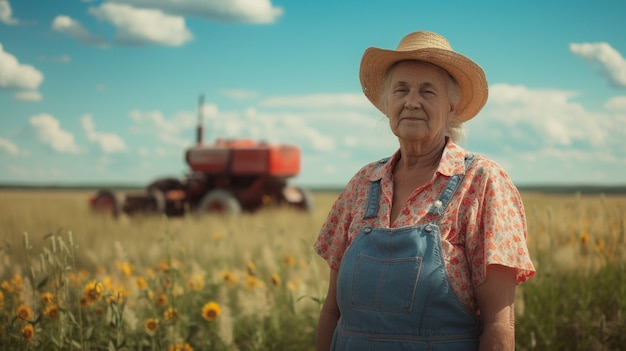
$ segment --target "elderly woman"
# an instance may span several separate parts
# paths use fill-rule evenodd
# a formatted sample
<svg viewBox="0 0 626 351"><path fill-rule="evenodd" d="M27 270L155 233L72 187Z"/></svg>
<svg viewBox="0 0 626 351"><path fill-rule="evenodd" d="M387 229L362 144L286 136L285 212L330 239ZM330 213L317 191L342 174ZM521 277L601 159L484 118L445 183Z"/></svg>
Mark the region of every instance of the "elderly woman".
<svg viewBox="0 0 626 351"><path fill-rule="evenodd" d="M467 151L454 143L462 134L462 123L474 117L486 103L489 90L483 70L470 59L452 50L447 40L441 36L430 32L413 32L403 38L396 50L369 48L364 53L360 69L360 78L365 96L388 118L391 130L399 140L399 150L390 157L365 166L352 178L333 206L315 243L315 249L330 265L330 276L327 296L320 314L317 345L318 350L511 350L515 349L514 328L514 299L516 286L535 274L526 244L527 232L523 205L518 191L505 171L493 161Z"/></svg>

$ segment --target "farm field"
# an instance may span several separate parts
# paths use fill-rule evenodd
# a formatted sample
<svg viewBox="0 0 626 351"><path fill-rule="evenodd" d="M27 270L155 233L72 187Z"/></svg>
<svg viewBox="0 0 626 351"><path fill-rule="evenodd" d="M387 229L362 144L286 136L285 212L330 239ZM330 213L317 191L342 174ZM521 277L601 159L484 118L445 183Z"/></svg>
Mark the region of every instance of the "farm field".
<svg viewBox="0 0 626 351"><path fill-rule="evenodd" d="M267 209L253 215L247 214L238 217L192 216L176 219L145 217L112 219L92 215L87 208L88 191L1 190L0 198L0 350L313 350L319 307L325 296L328 273L327 264L312 251L312 243L337 193L314 192L315 212L308 214L286 209ZM519 288L516 303L516 350L625 350L626 343L626 195L552 195L523 192L529 230L528 246L539 274Z"/></svg>

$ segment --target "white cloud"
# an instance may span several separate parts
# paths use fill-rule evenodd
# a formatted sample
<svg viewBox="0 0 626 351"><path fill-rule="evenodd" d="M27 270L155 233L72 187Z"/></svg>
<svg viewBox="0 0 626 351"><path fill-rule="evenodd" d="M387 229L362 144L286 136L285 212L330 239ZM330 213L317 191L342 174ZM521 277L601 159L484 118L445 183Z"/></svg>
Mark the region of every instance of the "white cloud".
<svg viewBox="0 0 626 351"><path fill-rule="evenodd" d="M53 20L52 29L66 35L83 43L100 47L107 47L108 45L101 37L93 34L87 29L77 20L75 20L68 16L64 15L59 15Z"/></svg>
<svg viewBox="0 0 626 351"><path fill-rule="evenodd" d="M16 144L9 140L4 138L0 137L0 150L1 150L6 153L13 156L17 156L19 153L19 149Z"/></svg>
<svg viewBox="0 0 626 351"><path fill-rule="evenodd" d="M134 110L129 113L130 118L136 123L131 129L134 133L138 133L153 135L161 142L170 145L174 145L180 147L186 147L195 141L182 137L182 133L191 129L197 125L197 116L191 112L180 112L170 119L166 119L160 111L149 111L143 112L138 110Z"/></svg>
<svg viewBox="0 0 626 351"><path fill-rule="evenodd" d="M271 0L214 0L210 1L202 0L114 0L114 2L130 4L139 7L158 9L168 13L184 16L194 16L211 20L223 22L232 22L255 23L262 24L273 23L284 13L283 9L272 5Z"/></svg>
<svg viewBox="0 0 626 351"><path fill-rule="evenodd" d="M43 74L31 65L20 64L16 57L3 50L2 44L0 44L0 89L11 89L15 88L22 89L37 89L44 79Z"/></svg>
<svg viewBox="0 0 626 351"><path fill-rule="evenodd" d="M73 134L60 128L60 122L52 116L44 113L34 116L29 119L30 124L36 132L37 137L40 142L51 147L55 151L61 153L70 153L74 154L79 153L79 149L75 143Z"/></svg>
<svg viewBox="0 0 626 351"><path fill-rule="evenodd" d="M605 104L605 108L609 110L613 110L626 111L626 96L619 96L617 97L613 97L606 102Z"/></svg>
<svg viewBox="0 0 626 351"><path fill-rule="evenodd" d="M37 91L21 91L23 92L19 92L14 95L14 99L22 101L29 101L34 102L43 100L42 99L42 94Z"/></svg>
<svg viewBox="0 0 626 351"><path fill-rule="evenodd" d="M626 61L621 54L607 43L601 42L596 43L571 43L569 47L571 52L589 62L600 69L601 74L608 78L611 83L617 87L626 88Z"/></svg>
<svg viewBox="0 0 626 351"><path fill-rule="evenodd" d="M95 124L91 115L84 115L81 119L81 123L87 135L88 140L97 144L103 152L107 153L111 153L122 152L126 151L126 145L122 138L116 134L110 133L100 132L96 131Z"/></svg>
<svg viewBox="0 0 626 351"><path fill-rule="evenodd" d="M480 115L468 122L468 148L472 151L490 156L502 165L517 183L580 183L615 182L611 175L626 164L626 150L623 145L626 138L626 114L612 111L599 112L586 110L584 106L573 100L580 94L570 91L539 89L503 84L490 85L490 99ZM595 171L599 174L596 178L590 178ZM583 170L576 167L584 165Z"/></svg>
<svg viewBox="0 0 626 351"><path fill-rule="evenodd" d="M161 11L156 9L142 9L123 4L111 3L105 3L97 8L90 8L89 12L101 20L104 20L113 24L117 28L116 41L125 45L137 46L154 44L158 45L175 46L180 46L194 38L191 33L186 27L185 20L182 16L174 16L165 14Z"/></svg>
<svg viewBox="0 0 626 351"><path fill-rule="evenodd" d="M612 128L617 127L608 116L596 116L591 112L585 110L583 106L570 100L579 94L571 91L539 89L535 90L522 86L515 86L504 84L495 84L490 87L490 98L484 110L470 125L480 125L484 131L516 140L537 141L547 145L559 145L563 147L568 147L575 143L596 146L605 144Z"/></svg>
<svg viewBox="0 0 626 351"><path fill-rule="evenodd" d="M15 25L21 23L18 19L13 17L12 13L12 9L10 3L6 0L0 0L0 22L1 22L8 25Z"/></svg>

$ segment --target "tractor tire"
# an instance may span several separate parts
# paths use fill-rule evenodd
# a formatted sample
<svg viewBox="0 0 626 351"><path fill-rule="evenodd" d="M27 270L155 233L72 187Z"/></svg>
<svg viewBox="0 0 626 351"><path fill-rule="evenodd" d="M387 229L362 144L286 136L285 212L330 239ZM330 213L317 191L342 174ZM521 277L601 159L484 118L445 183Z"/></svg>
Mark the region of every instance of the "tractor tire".
<svg viewBox="0 0 626 351"><path fill-rule="evenodd" d="M207 214L218 214L239 215L242 210L240 203L230 192L221 189L217 189L207 193L201 200L197 209L197 213L201 216Z"/></svg>
<svg viewBox="0 0 626 351"><path fill-rule="evenodd" d="M111 217L116 218L121 214L121 202L117 195L114 191L110 190L100 190L95 196L92 205L92 210L95 214L111 216Z"/></svg>
<svg viewBox="0 0 626 351"><path fill-rule="evenodd" d="M152 208L150 212L152 212L158 214L165 214L166 206L166 201L164 193L160 190L155 188L149 191L150 198L151 198L154 204L154 208Z"/></svg>
<svg viewBox="0 0 626 351"><path fill-rule="evenodd" d="M302 211L309 212L313 212L314 208L313 196L309 191L304 189L300 187L289 187L291 186L283 188L282 193L284 200L288 205L288 206Z"/></svg>

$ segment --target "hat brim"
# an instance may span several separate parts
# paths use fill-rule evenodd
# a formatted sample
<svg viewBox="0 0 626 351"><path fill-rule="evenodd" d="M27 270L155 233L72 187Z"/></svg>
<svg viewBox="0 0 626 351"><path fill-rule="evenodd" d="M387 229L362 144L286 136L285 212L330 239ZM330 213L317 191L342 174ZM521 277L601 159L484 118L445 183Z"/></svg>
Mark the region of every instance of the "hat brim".
<svg viewBox="0 0 626 351"><path fill-rule="evenodd" d="M488 97L488 85L485 74L481 67L467 57L450 50L435 48L426 48L409 51L403 51L389 50L372 47L366 50L362 58L359 75L364 94L380 111L386 114L381 99L386 75L388 71L395 63L406 60L418 60L436 65L444 69L456 80L460 87L461 95L456 108L456 116L462 123L476 116L485 104Z"/></svg>

